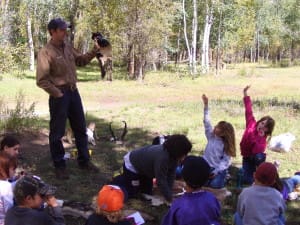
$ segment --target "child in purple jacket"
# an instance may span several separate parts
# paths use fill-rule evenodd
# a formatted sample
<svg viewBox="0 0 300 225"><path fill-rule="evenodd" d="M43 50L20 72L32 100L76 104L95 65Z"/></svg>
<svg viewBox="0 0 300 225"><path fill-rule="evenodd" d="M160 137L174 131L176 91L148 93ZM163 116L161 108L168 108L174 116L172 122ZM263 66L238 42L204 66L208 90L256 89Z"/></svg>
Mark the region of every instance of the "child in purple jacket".
<svg viewBox="0 0 300 225"><path fill-rule="evenodd" d="M182 174L183 178L186 183L186 193L182 196L172 202L171 207L163 219L161 225L199 225L203 224L208 225L212 224L216 225L220 225L220 211L221 209L220 204L214 195L210 192L202 190L202 186L206 183L209 177L210 173L210 167L208 163L202 157L192 156L187 156L183 163Z"/></svg>
<svg viewBox="0 0 300 225"><path fill-rule="evenodd" d="M244 99L243 99L245 107L246 128L243 135L242 139L240 143L241 154L243 157L243 169L244 173L243 178L244 183L249 184L253 183L253 174L256 170L259 165L266 160L266 156L265 152L267 145L267 138L271 136L275 125L275 122L273 118L269 116L263 116L260 120L256 121L253 114L252 109L252 103L250 97L247 92L250 87L249 85L243 89L244 95Z"/></svg>

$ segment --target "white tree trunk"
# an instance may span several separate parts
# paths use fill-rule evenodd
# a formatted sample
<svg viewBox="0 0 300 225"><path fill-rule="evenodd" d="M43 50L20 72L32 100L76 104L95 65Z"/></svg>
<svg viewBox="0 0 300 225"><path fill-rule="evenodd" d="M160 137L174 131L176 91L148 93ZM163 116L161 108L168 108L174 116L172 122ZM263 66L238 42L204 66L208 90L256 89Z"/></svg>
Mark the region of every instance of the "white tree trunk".
<svg viewBox="0 0 300 225"><path fill-rule="evenodd" d="M202 48L202 60L201 64L202 68L202 71L204 74L209 72L209 42L210 32L213 20L213 11L211 6L210 8L208 4L206 4L206 11L205 22L203 39Z"/></svg>
<svg viewBox="0 0 300 225"><path fill-rule="evenodd" d="M221 32L222 16L222 10L220 10L219 13L220 14L219 18L218 35L217 47L216 60L216 75L218 76L219 74L221 62L220 63L221 59L220 53L221 43Z"/></svg>
<svg viewBox="0 0 300 225"><path fill-rule="evenodd" d="M1 15L2 35L4 44L9 42L10 33L11 29L10 24L10 19L8 9L9 4L9 0L4 0L2 3L2 0L0 0L1 10L2 15Z"/></svg>
<svg viewBox="0 0 300 225"><path fill-rule="evenodd" d="M28 39L29 55L30 53L29 58L29 62L30 68L29 66L30 71L34 71L34 49L32 33L31 20L30 16L30 12L27 12L27 33Z"/></svg>
<svg viewBox="0 0 300 225"><path fill-rule="evenodd" d="M197 41L197 34L198 24L197 7L197 0L193 0L193 16L192 33L192 46L191 50L192 58L192 74L196 74L197 73L196 66L196 59Z"/></svg>
<svg viewBox="0 0 300 225"><path fill-rule="evenodd" d="M189 41L187 35L187 30L186 17L185 4L185 0L182 1L183 18L184 30L184 34L186 45L186 46L188 53L189 64L189 68L191 68L192 60L191 52L190 50Z"/></svg>

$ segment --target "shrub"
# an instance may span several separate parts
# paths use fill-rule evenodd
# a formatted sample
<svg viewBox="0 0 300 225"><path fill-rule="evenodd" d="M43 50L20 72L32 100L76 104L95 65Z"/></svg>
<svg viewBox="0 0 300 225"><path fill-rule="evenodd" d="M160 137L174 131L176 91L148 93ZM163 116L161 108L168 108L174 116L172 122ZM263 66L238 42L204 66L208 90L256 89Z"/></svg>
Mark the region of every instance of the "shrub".
<svg viewBox="0 0 300 225"><path fill-rule="evenodd" d="M16 97L16 105L14 109L10 109L8 108L3 100L0 100L0 126L2 130L15 132L19 133L26 130L33 130L37 128L39 123L38 117L34 114L35 108L35 103L31 103L27 109L25 105L25 100L24 96L22 92L19 92Z"/></svg>
<svg viewBox="0 0 300 225"><path fill-rule="evenodd" d="M18 73L13 73L17 75L19 77L23 77L19 75L24 75L23 71L27 68L28 68L28 61L29 63L28 54L28 47L25 45L20 44L16 46L4 45L6 46L1 46L0 51L0 60L5 63L0 64L0 74L9 72L14 71L18 71Z"/></svg>
<svg viewBox="0 0 300 225"><path fill-rule="evenodd" d="M289 67L290 65L290 59L282 59L279 63L280 67Z"/></svg>

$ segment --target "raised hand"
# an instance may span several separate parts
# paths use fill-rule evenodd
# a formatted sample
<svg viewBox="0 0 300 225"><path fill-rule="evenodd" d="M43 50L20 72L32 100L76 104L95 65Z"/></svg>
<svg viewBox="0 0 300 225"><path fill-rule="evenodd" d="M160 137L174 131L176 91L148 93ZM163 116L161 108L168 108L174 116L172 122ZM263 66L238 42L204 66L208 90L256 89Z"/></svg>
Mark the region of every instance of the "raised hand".
<svg viewBox="0 0 300 225"><path fill-rule="evenodd" d="M248 89L252 86L248 85L243 89L244 97L248 96L248 92L247 94Z"/></svg>
<svg viewBox="0 0 300 225"><path fill-rule="evenodd" d="M203 102L206 107L208 104L208 97L204 94L203 93L202 98Z"/></svg>

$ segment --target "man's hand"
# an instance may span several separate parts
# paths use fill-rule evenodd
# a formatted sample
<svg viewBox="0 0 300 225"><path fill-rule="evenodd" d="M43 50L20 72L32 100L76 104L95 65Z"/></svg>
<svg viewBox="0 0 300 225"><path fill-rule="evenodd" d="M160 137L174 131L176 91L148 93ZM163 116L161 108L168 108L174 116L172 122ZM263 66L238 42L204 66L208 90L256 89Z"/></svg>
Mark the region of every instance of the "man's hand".
<svg viewBox="0 0 300 225"><path fill-rule="evenodd" d="M100 52L101 48L98 43L97 41L97 37L96 39L95 37L94 42L93 52L97 52L96 53Z"/></svg>

